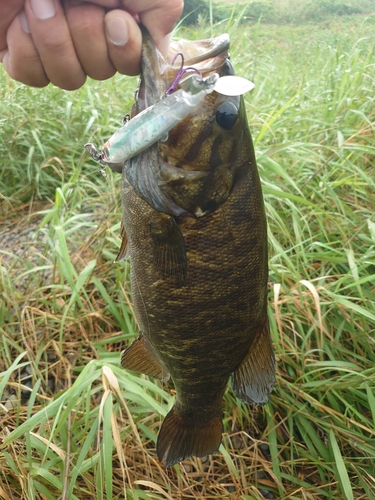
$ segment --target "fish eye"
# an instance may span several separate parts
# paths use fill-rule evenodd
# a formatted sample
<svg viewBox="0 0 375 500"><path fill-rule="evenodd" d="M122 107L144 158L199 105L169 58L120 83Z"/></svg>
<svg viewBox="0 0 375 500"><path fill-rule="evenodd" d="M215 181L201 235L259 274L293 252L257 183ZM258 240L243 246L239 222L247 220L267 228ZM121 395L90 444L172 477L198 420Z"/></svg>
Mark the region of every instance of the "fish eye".
<svg viewBox="0 0 375 500"><path fill-rule="evenodd" d="M233 102L229 101L225 101L219 105L216 111L216 121L220 127L226 130L230 130L235 124L237 120L238 114L238 108Z"/></svg>

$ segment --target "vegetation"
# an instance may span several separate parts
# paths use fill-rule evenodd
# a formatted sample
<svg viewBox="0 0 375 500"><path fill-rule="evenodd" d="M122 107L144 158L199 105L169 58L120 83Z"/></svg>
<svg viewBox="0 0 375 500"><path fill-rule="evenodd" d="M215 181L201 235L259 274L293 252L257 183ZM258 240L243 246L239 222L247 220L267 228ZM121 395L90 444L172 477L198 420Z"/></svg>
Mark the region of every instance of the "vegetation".
<svg viewBox="0 0 375 500"><path fill-rule="evenodd" d="M179 29L178 37L204 38L229 30L232 39L231 56L238 74L252 79L257 86L246 98L249 122L257 152L269 224L270 258L270 318L278 366L277 383L269 404L262 408L245 408L228 388L224 404L224 440L220 453L205 460L191 459L166 471L156 460L155 442L160 423L173 401L173 386L119 369L119 353L137 334L128 281L129 263L113 264L120 241L119 175L108 171L104 178L82 148L85 141L103 142L118 126L132 102L136 80L118 76L106 82L90 82L73 94L51 87L41 90L26 88L0 72L0 387L0 498L9 499L154 499L227 498L249 500L265 498L375 500L375 195L375 17L352 16L307 27L243 24L239 31L231 19L218 25Z"/></svg>
<svg viewBox="0 0 375 500"><path fill-rule="evenodd" d="M237 23L257 22L283 24L287 23L302 24L326 20L336 16L348 16L356 14L369 14L375 12L375 3L371 0L253 0L249 1L241 0L237 2L221 0L184 0L183 24L188 25L197 23L205 19L216 22L221 22L231 19L235 19Z"/></svg>

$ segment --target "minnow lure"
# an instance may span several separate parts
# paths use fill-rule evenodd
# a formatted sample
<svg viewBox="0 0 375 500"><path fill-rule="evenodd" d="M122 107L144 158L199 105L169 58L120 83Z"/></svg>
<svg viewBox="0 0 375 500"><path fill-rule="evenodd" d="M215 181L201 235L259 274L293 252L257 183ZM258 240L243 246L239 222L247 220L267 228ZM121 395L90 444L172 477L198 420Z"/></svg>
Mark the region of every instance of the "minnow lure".
<svg viewBox="0 0 375 500"><path fill-rule="evenodd" d="M193 75L180 83L184 88L168 95L155 104L149 107L124 124L121 128L117 130L105 144L100 152L92 143L85 144L85 148L92 157L101 164L107 165L113 170L121 172L125 161L137 155L154 144L159 140L167 137L169 131L187 116L199 103L206 95L212 93L219 78L219 74L215 73L204 79L199 75Z"/></svg>

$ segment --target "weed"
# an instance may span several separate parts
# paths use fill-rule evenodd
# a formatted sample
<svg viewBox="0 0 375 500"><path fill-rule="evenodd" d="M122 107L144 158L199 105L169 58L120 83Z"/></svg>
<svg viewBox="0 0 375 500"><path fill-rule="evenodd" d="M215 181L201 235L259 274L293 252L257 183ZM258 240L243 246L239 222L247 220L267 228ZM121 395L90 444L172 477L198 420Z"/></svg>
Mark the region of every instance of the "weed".
<svg viewBox="0 0 375 500"><path fill-rule="evenodd" d="M130 107L136 81L118 76L107 82L89 82L83 89L69 94L52 87L42 90L30 89L9 80L1 70L0 171L1 214L0 291L0 496L5 499L112 499L192 498L375 499L375 433L375 300L375 189L374 38L372 23L361 17L308 27L242 25L240 31L230 22L231 54L237 73L255 81L256 89L245 99L262 178L269 226L270 256L270 320L278 367L277 383L269 404L262 409L245 407L228 388L225 398L224 438L220 453L204 460L194 458L165 471L156 459L155 442L161 420L173 403L173 387L120 369L119 353L137 334L128 281L129 263L113 264L120 238L119 176L109 171L104 179L82 149L95 135L95 143L110 136ZM197 28L181 31L199 39L222 31L223 25Z"/></svg>

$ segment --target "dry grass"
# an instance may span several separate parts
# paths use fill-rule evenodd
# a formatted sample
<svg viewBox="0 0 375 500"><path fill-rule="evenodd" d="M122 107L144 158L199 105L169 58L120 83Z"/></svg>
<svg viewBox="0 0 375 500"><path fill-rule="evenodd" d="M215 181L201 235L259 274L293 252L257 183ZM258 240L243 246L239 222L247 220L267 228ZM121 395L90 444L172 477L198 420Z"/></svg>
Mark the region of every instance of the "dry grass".
<svg viewBox="0 0 375 500"><path fill-rule="evenodd" d="M270 319L278 366L277 384L269 404L262 409L244 407L228 388L224 405L224 439L220 453L204 460L192 459L165 471L155 456L155 441L160 424L173 400L173 387L119 369L119 353L137 334L128 281L129 263L113 264L119 244L120 214L117 175L110 173L104 180L84 155L81 146L94 136L108 137L130 105L135 82L119 77L104 83L91 83L79 92L69 94L50 88L42 91L27 89L10 81L2 74L1 162L0 263L0 497L6 499L154 499L227 498L244 500L265 498L374 500L375 496L375 358L375 285L374 82L374 40L372 23L355 20L351 25L317 28L313 34L300 29L244 27L243 32L232 33L232 56L238 72L254 79L257 86L247 104L263 181L270 236ZM208 33L202 29L195 36L203 39ZM43 138L38 146L34 136Z"/></svg>

